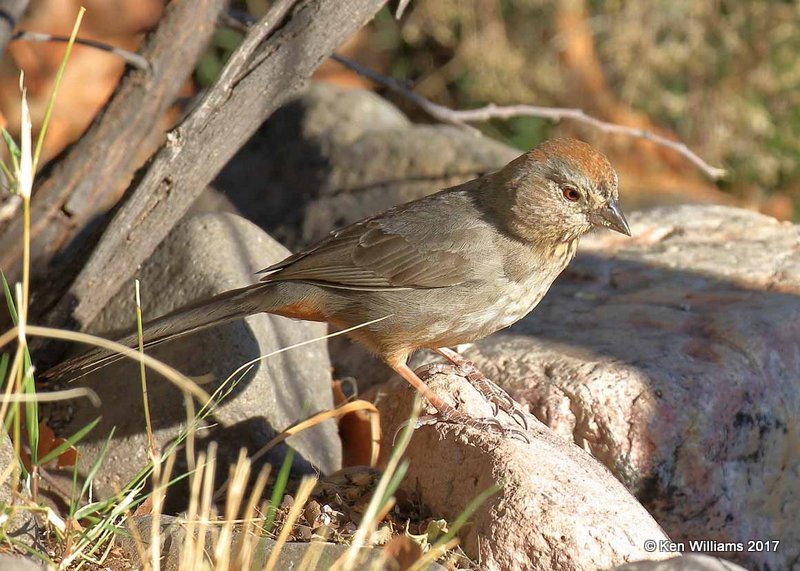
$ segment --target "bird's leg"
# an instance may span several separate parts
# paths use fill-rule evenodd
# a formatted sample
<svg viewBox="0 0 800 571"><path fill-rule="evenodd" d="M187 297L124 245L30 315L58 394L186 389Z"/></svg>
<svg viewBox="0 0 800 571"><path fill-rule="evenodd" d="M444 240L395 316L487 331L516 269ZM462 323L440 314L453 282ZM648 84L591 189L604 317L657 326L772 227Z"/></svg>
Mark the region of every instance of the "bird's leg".
<svg viewBox="0 0 800 571"><path fill-rule="evenodd" d="M468 415L456 409L430 390L420 377L404 363L391 364L392 368L423 395L439 414L422 417L416 422L416 427L434 424L441 422L464 425L481 430L485 430L506 436L518 437L525 441L530 442L524 431L514 428L504 427L496 418L476 418Z"/></svg>
<svg viewBox="0 0 800 571"><path fill-rule="evenodd" d="M475 364L458 353L448 348L436 348L435 351L449 361L452 364L436 363L426 365L421 374L425 377L438 373L454 373L465 378L492 406L496 417L499 410L504 411L526 430L529 428L525 412L519 404L504 390L489 379L477 368Z"/></svg>

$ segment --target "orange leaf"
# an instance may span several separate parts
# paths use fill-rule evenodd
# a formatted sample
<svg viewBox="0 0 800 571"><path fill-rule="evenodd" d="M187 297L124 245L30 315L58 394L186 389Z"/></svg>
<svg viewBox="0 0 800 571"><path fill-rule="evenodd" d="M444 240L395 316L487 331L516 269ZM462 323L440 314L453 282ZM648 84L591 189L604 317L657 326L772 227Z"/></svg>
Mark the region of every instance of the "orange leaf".
<svg viewBox="0 0 800 571"><path fill-rule="evenodd" d="M133 515L135 516L144 515L149 515L152 511L152 496L148 496L145 501L140 504L135 511Z"/></svg>
<svg viewBox="0 0 800 571"><path fill-rule="evenodd" d="M375 449L379 444L379 434L377 443L375 439L375 417L364 410L358 410L342 415L338 421L339 431L342 444L342 467L373 465L373 459L377 457ZM336 381L333 385L333 393L336 406L340 406L347 401L340 382Z"/></svg>
<svg viewBox="0 0 800 571"><path fill-rule="evenodd" d="M408 536L402 535L398 535L388 542L383 549L385 554L393 558L399 565L398 569L402 571L411 567L415 562L421 558L422 554L422 550L419 544L412 540Z"/></svg>
<svg viewBox="0 0 800 571"><path fill-rule="evenodd" d="M38 444L37 457L43 458L52 451L67 441L63 438L57 437L51 428L44 422L39 423L39 440ZM60 454L56 460L56 464L58 468L74 466L77 460L78 452L74 446L71 446Z"/></svg>

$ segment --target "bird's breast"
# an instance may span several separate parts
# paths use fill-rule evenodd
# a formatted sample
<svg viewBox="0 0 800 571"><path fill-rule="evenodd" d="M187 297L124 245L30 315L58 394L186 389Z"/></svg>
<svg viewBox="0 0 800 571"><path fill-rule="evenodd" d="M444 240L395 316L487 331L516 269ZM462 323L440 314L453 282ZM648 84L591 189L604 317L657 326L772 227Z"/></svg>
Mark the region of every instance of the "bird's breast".
<svg viewBox="0 0 800 571"><path fill-rule="evenodd" d="M566 267L574 256L577 248L577 240L566 242L561 242L556 245L551 252L539 259L534 259L526 269L520 272L514 278L508 278L503 286L498 289L502 292L487 310L487 324L495 331L505 328L517 322L533 310L543 298L556 278Z"/></svg>

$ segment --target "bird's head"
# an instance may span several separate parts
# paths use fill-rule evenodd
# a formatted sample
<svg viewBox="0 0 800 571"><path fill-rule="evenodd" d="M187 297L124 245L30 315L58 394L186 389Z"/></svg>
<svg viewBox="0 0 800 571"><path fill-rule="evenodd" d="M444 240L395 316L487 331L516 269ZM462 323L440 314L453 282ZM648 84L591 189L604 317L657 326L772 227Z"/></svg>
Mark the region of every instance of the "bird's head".
<svg viewBox="0 0 800 571"><path fill-rule="evenodd" d="M589 144L573 139L553 139L545 142L513 161L494 176L499 176L508 200L506 207L510 209L509 230L526 240L539 241L546 239L561 241L573 240L594 227L605 227L630 236L630 229L618 202L618 177L607 158Z"/></svg>

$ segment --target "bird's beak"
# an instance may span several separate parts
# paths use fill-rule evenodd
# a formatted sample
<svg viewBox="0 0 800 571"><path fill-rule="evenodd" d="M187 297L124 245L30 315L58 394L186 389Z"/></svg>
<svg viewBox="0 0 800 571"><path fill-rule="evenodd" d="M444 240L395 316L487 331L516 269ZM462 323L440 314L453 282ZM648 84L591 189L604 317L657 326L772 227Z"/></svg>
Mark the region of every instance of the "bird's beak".
<svg viewBox="0 0 800 571"><path fill-rule="evenodd" d="M612 199L606 207L592 213L591 218L591 222L597 226L603 226L611 229L631 237L630 227L620 207L617 199Z"/></svg>

